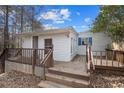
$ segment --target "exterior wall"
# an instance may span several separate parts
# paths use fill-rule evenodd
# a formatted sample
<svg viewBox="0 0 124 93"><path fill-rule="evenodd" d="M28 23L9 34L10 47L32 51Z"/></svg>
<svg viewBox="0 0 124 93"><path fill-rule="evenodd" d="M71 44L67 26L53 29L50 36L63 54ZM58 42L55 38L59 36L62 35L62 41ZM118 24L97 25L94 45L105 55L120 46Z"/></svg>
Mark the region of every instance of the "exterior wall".
<svg viewBox="0 0 124 93"><path fill-rule="evenodd" d="M88 37L92 37L92 51L104 51L107 45L108 44L112 43L111 39L108 37L103 33L97 33L87 32L83 32L78 34L80 35L77 37L84 37L82 38ZM82 45L79 46L78 44L78 54L81 55L85 55L86 53L86 46Z"/></svg>
<svg viewBox="0 0 124 93"><path fill-rule="evenodd" d="M32 74L32 65L24 64L17 63L9 61L5 61L5 72L10 72L8 71L14 70L26 73L31 74ZM38 76L43 76L43 68L41 67L36 66L35 69L35 75Z"/></svg>
<svg viewBox="0 0 124 93"><path fill-rule="evenodd" d="M30 36L26 36L28 37L23 37L22 48L32 48L32 37Z"/></svg>
<svg viewBox="0 0 124 93"><path fill-rule="evenodd" d="M45 48L44 39L48 39L51 38L52 39L53 47L53 56L54 60L59 61L70 61L71 60L70 55L70 44L69 46L70 42L69 40L70 40L68 36L69 36L69 32L67 35L67 33L65 34L58 34L50 35L46 35L42 36L44 35L38 36L38 48L44 49ZM28 37L24 38L22 46L24 48L32 48L32 37Z"/></svg>
<svg viewBox="0 0 124 93"><path fill-rule="evenodd" d="M46 39L50 39L50 38L52 39L53 47L53 57L55 61L65 61L67 62L73 59L76 54L83 55L87 54L86 53L86 46L82 45L79 46L78 43L78 37L82 37L84 38L88 37L92 37L92 50L95 51L104 51L107 45L108 44L112 43L111 39L108 37L103 33L99 33L83 32L78 34L75 32L72 32L68 33L47 35L42 35L38 36L38 48L40 48L44 49L45 47L44 40ZM32 37L25 37L23 41L23 48L32 48Z"/></svg>
<svg viewBox="0 0 124 93"><path fill-rule="evenodd" d="M54 34L56 35L52 35L46 36L48 35L44 36L39 36L38 43L38 48L44 48L45 46L44 47L45 43L44 45L44 39L52 38L50 39L52 39L53 47L53 56L54 60L59 61L70 61L70 51L69 42L69 38L67 34Z"/></svg>
<svg viewBox="0 0 124 93"><path fill-rule="evenodd" d="M76 33L70 33L70 37L69 35L70 39L70 45L69 43L70 47L70 55L71 61L77 54L78 49L77 48L78 44L77 40L78 42L78 34Z"/></svg>

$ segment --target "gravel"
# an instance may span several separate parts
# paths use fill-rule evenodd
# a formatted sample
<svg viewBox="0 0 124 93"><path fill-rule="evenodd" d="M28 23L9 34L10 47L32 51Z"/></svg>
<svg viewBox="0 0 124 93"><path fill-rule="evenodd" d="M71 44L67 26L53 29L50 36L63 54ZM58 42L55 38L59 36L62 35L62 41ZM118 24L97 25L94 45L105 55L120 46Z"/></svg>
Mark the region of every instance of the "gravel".
<svg viewBox="0 0 124 93"><path fill-rule="evenodd" d="M3 88L35 88L39 86L37 86L38 84L41 80L41 78L39 77L24 73L16 71L10 71L10 72L2 74L0 74L0 87Z"/></svg>
<svg viewBox="0 0 124 93"><path fill-rule="evenodd" d="M0 87L3 88L38 88L37 84L38 86L38 84L41 80L41 78L36 76L32 76L32 75L16 71L10 71L10 72L2 74L0 74ZM91 74L90 81L91 79L91 86L89 87L96 88L124 88L124 76L121 76L123 72L114 71L110 71L98 70L100 71L96 71L92 73Z"/></svg>
<svg viewBox="0 0 124 93"><path fill-rule="evenodd" d="M122 72L123 74L124 72L113 71L103 70L99 70L101 71L96 71L92 73L91 74L91 80L90 78L91 82L91 87L96 88L124 88L124 76L122 76Z"/></svg>

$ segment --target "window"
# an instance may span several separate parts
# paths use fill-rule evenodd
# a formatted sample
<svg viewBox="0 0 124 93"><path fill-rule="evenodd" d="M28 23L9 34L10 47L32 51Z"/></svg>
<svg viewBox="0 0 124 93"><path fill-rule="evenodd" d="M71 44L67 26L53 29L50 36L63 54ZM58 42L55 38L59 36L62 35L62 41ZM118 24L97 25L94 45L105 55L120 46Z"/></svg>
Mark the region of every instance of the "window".
<svg viewBox="0 0 124 93"><path fill-rule="evenodd" d="M79 37L78 40L78 45L86 45L87 44L92 45L92 37L87 37L83 38Z"/></svg>
<svg viewBox="0 0 124 93"><path fill-rule="evenodd" d="M78 45L82 45L81 41L81 37L79 37L78 40Z"/></svg>
<svg viewBox="0 0 124 93"><path fill-rule="evenodd" d="M92 37L89 37L89 44L92 45Z"/></svg>

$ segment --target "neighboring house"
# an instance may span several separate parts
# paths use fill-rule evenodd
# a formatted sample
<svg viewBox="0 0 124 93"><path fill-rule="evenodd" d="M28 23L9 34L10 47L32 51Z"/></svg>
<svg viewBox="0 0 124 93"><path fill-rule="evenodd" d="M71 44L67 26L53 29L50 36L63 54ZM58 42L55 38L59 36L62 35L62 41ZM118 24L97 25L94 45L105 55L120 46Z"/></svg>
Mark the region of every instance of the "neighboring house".
<svg viewBox="0 0 124 93"><path fill-rule="evenodd" d="M82 41L86 39L84 38L88 38L89 40L89 42L91 42L93 52L94 51L104 51L105 49L105 47L106 49L108 45L112 43L112 40L109 38L111 37L109 37L105 34L102 32L97 32L95 33L88 31L84 32L80 32L78 36L80 40L81 37ZM78 47L78 54L83 55L87 54L86 53L86 48L83 44L79 44Z"/></svg>
<svg viewBox="0 0 124 93"><path fill-rule="evenodd" d="M97 51L105 50L106 45L110 43L111 43L111 41L105 34L101 33L94 33L87 31L89 32L84 32L78 33L74 30L75 29L71 27L69 28L59 29L55 29L49 30L39 31L24 33L21 34L21 37L23 37L22 48L46 48L50 47L49 48L53 47L53 56L54 60L59 61L65 61L67 62L73 59L77 54L81 55L85 55L86 46L82 44L86 43L85 42L85 39L89 39L88 40L92 46L92 50L99 50Z"/></svg>

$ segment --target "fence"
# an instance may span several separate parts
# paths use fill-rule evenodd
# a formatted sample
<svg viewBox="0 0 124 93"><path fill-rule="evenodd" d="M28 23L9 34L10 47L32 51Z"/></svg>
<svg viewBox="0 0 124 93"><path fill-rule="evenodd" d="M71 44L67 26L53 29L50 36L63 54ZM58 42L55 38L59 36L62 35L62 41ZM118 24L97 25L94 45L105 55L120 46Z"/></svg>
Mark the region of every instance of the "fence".
<svg viewBox="0 0 124 93"><path fill-rule="evenodd" d="M112 68L120 68L124 69L124 52L123 51L111 50L108 50L104 51L93 51L93 55L94 59L93 62L94 60L95 67L99 67L103 68L107 67Z"/></svg>
<svg viewBox="0 0 124 93"><path fill-rule="evenodd" d="M35 66L41 67L42 66L43 66L45 70L45 67L51 67L53 64L52 50L50 49L39 49L25 48L9 48L8 51L7 60L13 62L19 63L21 64L25 64L32 65L32 74L34 74L35 70ZM44 51L48 51L47 53Z"/></svg>

